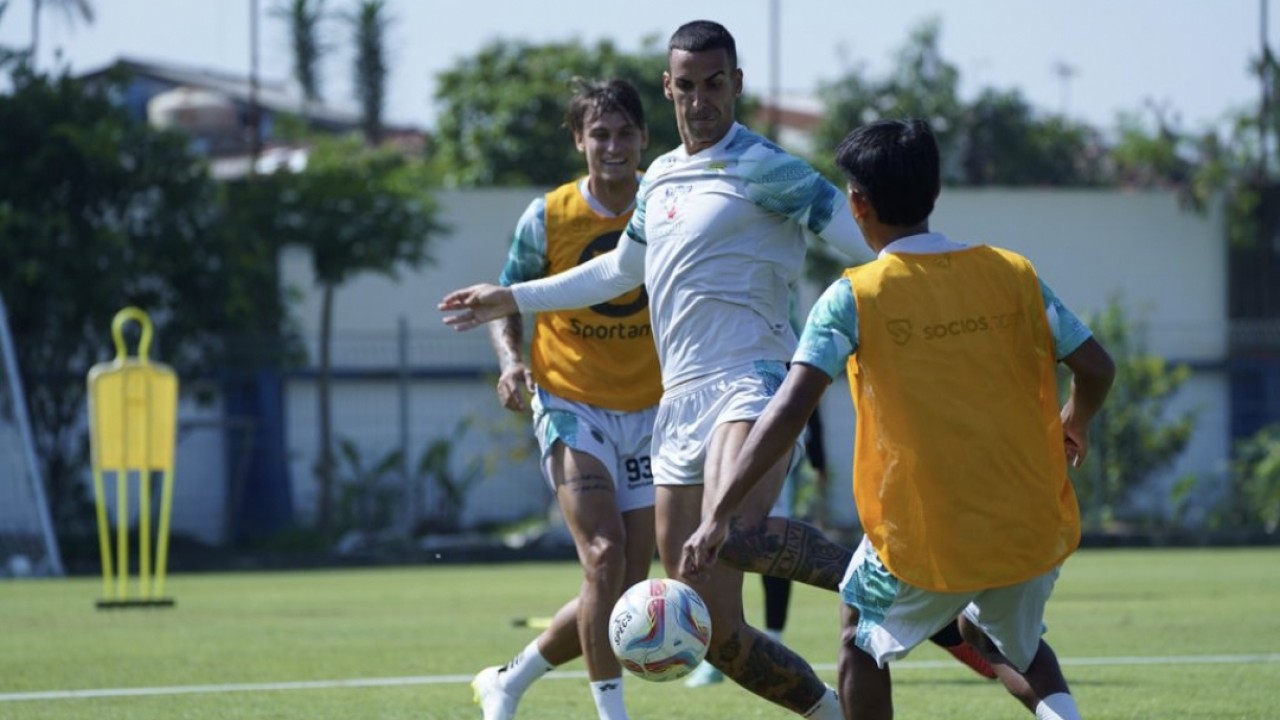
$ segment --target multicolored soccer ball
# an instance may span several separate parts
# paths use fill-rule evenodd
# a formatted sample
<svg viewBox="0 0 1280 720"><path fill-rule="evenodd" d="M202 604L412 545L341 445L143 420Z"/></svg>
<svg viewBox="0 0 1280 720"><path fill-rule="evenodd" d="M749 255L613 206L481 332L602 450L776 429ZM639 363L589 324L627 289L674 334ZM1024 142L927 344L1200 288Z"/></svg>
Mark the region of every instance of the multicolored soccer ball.
<svg viewBox="0 0 1280 720"><path fill-rule="evenodd" d="M643 679L660 682L675 680L688 674L702 661L706 653L711 634L711 623L708 609L701 597L688 585L672 579L649 579L636 584L626 590L615 605L609 621L609 637L613 651L624 668Z"/></svg>

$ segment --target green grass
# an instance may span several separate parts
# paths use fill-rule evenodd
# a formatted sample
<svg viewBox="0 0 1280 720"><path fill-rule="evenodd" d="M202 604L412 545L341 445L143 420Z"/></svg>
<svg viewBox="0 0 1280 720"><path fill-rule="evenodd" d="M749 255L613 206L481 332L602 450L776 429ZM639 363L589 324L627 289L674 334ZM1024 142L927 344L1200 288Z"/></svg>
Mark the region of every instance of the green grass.
<svg viewBox="0 0 1280 720"><path fill-rule="evenodd" d="M576 565L557 563L281 573L181 575L169 579L169 592L179 601L175 609L95 611L101 581L91 578L0 582L0 718L25 720L222 718L477 720L466 679L479 668L506 661L536 633L510 626L511 617L550 614L579 585ZM1049 608L1047 637L1058 651L1085 717L1095 720L1145 719L1256 720L1280 717L1280 549L1084 551L1068 562ZM950 661L931 666L947 656L926 644L894 671L898 718L999 720L1031 717L998 688ZM633 717L687 720L793 717L730 684L695 690L628 679L628 705ZM833 681L837 639L837 605L833 595L807 588L796 588L786 639ZM441 682L396 685L4 701L2 696L22 692L276 683L456 675ZM573 677L539 681L520 704L520 720L559 720L596 717L584 679ZM1142 659L1245 655L1267 655L1264 662L1150 662ZM761 617L759 582L747 578L747 617ZM1097 664L1096 658L1133 659L1131 664Z"/></svg>

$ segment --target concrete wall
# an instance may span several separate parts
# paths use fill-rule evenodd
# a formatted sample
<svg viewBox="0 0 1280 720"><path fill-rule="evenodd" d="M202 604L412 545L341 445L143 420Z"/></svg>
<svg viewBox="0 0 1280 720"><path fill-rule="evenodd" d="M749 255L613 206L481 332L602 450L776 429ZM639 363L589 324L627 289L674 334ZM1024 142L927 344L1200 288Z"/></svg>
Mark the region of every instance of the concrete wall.
<svg viewBox="0 0 1280 720"><path fill-rule="evenodd" d="M1081 315L1103 309L1111 298L1118 298L1133 317L1147 323L1149 350L1175 361L1188 361L1207 368L1225 357L1227 334L1226 258L1219 215L1200 216L1180 209L1172 193L1151 192L945 189L931 226L960 241L999 245L1027 255L1067 305ZM408 329L409 366L441 369L496 367L485 332L456 334L443 327L434 305L448 289L496 278L507 251L512 225L537 190L444 191L439 197L451 233L434 245L437 264L417 272L406 272L398 284L376 276L361 276L338 291L334 311L334 366L374 370L395 367L397 326L403 317ZM459 460L528 445L528 426L498 408L490 380L422 379L409 385L412 444L446 435L458 419L471 416L478 426L457 449ZM1209 473L1219 469L1228 453L1228 390L1225 375L1208 368L1196 372L1170 410L1197 409L1201 417L1188 451L1151 491L1157 500L1172 479L1186 472ZM395 380L341 380L334 394L335 433L389 450L398 440ZM467 519L509 519L540 510L550 500L531 461L492 464L492 475L475 488ZM315 499L311 468L315 455L314 382L305 378L288 384L288 438L297 506L305 516ZM854 516L848 493L853 415L843 379L823 399L832 489L831 503L846 522ZM305 253L293 249L281 256L284 281L299 295L293 314L308 339L317 337L320 300Z"/></svg>

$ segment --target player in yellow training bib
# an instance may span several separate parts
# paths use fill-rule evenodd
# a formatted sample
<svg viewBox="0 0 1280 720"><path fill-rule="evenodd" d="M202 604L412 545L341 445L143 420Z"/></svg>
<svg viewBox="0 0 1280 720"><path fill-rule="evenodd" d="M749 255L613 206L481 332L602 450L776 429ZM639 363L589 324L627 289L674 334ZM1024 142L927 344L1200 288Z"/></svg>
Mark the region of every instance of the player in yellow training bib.
<svg viewBox="0 0 1280 720"><path fill-rule="evenodd" d="M831 380L847 368L856 414L853 493L865 535L840 584L844 601L839 690L846 717L881 720L894 716L888 662L901 658L960 613L965 638L986 653L1003 684L1040 720L1077 720L1080 716L1052 649L1041 638L1045 605L1063 562L1079 543L1078 507L1066 466L1088 453L1087 424L1104 402L1115 373L1110 356L1038 276L1030 262L1015 253L983 245L968 246L929 230L928 220L940 188L939 157L933 134L924 120L875 122L851 132L842 143L835 159L848 178L848 203L877 261L849 270L814 304L787 378L748 437L716 505L686 545L681 562L688 573L703 572L718 554L734 509L767 470L787 452ZM1058 361L1069 367L1073 379L1066 404L1059 409L1055 371Z"/></svg>
<svg viewBox="0 0 1280 720"><path fill-rule="evenodd" d="M583 654L599 719L624 720L627 716L622 697L622 672L606 638L609 615L622 590L646 577L655 551L654 498L650 449L656 406L661 394L660 373L650 325L647 295L642 287L611 300L580 310L536 313L529 366L522 360L522 327L519 315L492 324L491 337L502 367L497 392L504 406L519 413L526 410L524 393L529 391L544 476L557 499L585 570L581 593L557 613L549 627L506 665L485 668L472 683L485 720L510 720L527 686L554 667ZM587 162L589 173L534 200L519 220L500 282L505 285L561 273L613 248L631 216L638 184L638 169L647 138L643 106L636 90L626 81L583 82L569 102L565 122Z"/></svg>

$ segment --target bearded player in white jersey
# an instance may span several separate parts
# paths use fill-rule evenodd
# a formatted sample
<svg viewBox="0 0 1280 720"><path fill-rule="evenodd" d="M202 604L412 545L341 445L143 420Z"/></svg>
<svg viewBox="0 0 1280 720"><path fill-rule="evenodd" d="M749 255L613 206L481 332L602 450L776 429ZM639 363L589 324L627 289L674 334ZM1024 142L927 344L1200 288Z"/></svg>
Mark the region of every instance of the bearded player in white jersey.
<svg viewBox="0 0 1280 720"><path fill-rule="evenodd" d="M792 579L835 591L852 554L807 523L767 516L799 451L770 469L739 508L719 562L705 577L684 577L679 570L682 546L720 492L721 477L731 467L753 425L784 378L797 339L788 320L790 294L799 278L807 239L815 235L852 258L867 258L866 246L840 191L811 167L735 121L733 112L744 82L732 36L718 22L696 21L681 26L670 39L663 91L674 104L682 145L653 162L641 183L635 211L617 249L563 274L506 288L480 284L449 293L438 308L456 312L444 321L460 331L512 314L589 306L645 283L664 388L654 429L653 460L657 546L668 576L690 583L710 606L713 630L707 660L746 689L802 716L822 720L842 718L839 701L804 659L746 623L742 613L743 570Z"/></svg>

